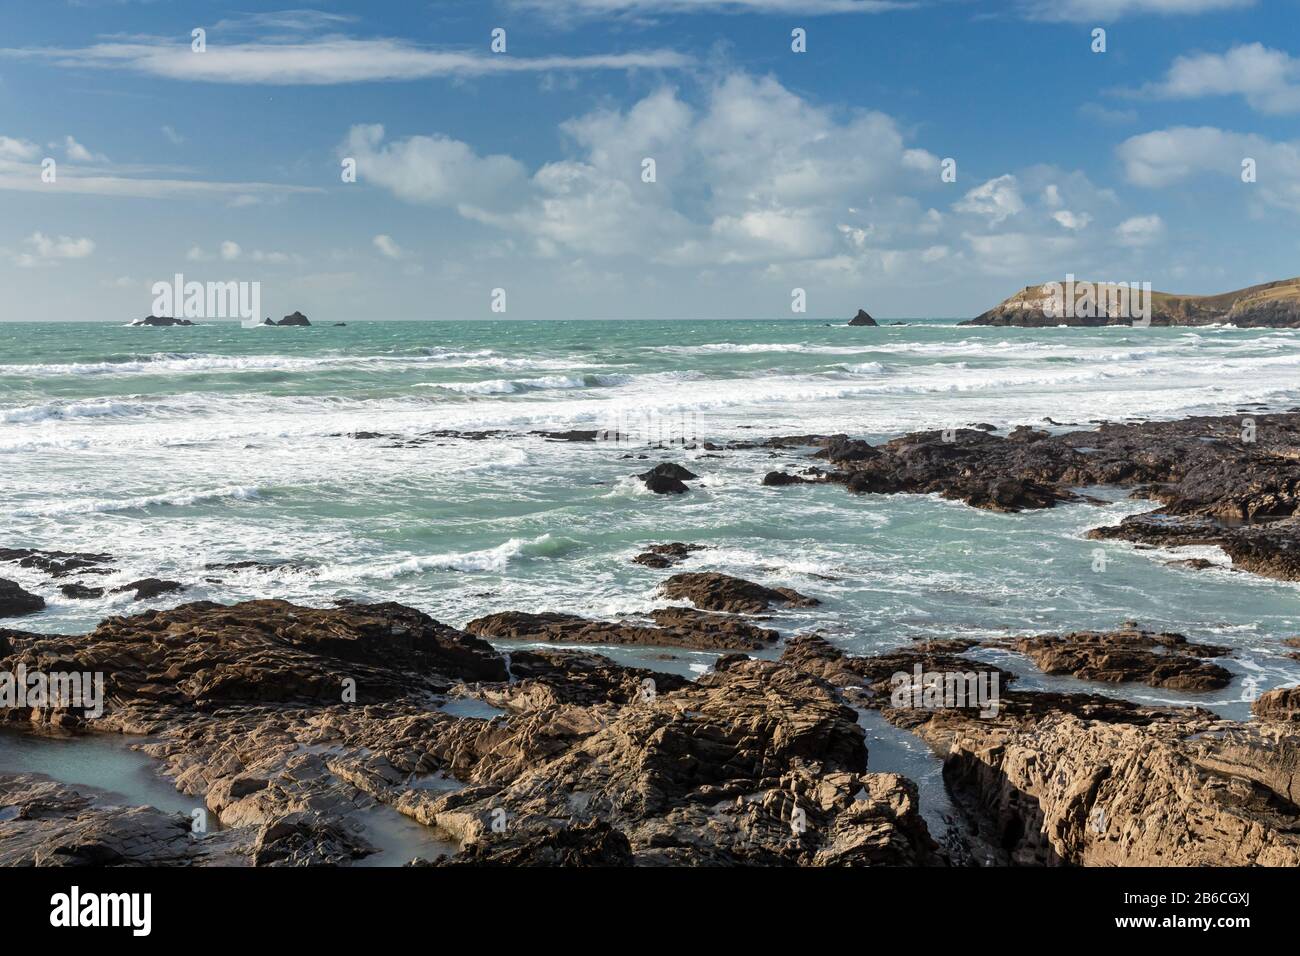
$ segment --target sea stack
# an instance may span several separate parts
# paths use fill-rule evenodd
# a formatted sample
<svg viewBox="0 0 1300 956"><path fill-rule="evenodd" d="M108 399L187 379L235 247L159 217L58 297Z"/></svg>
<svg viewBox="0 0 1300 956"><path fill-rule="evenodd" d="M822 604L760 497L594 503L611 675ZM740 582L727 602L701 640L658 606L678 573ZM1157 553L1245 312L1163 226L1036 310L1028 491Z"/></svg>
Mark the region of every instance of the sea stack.
<svg viewBox="0 0 1300 956"><path fill-rule="evenodd" d="M276 324L280 326L310 326L311 324L305 315L298 311L285 316Z"/></svg>
<svg viewBox="0 0 1300 956"><path fill-rule="evenodd" d="M157 316L151 315L144 318L136 320L130 324L134 326L164 327L173 326L193 326L195 323L187 319L170 317Z"/></svg>
<svg viewBox="0 0 1300 956"><path fill-rule="evenodd" d="M849 326L878 326L878 324L864 309L859 309L855 317L848 322Z"/></svg>

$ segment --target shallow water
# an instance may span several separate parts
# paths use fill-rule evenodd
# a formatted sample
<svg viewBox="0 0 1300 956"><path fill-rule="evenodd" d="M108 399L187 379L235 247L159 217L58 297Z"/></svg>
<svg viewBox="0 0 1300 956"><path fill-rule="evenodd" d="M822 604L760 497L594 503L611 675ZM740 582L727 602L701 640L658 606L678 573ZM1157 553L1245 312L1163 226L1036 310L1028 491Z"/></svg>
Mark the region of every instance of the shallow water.
<svg viewBox="0 0 1300 956"><path fill-rule="evenodd" d="M188 583L187 592L141 603L112 592L97 600L65 599L42 573L4 564L0 572L45 596L50 606L20 624L42 632L88 629L105 615L203 598L224 601L273 596L322 605L336 597L403 600L455 626L497 609L557 610L600 616L645 612L665 574L629 562L645 544L676 539L710 544L678 569L716 569L814 594L824 606L773 617L782 632L817 629L855 653L901 644L918 635L990 636L1114 625L1127 618L1236 648L1226 666L1264 688L1300 679L1278 640L1300 632L1298 586L1220 570L1194 571L1166 566L1173 557L1223 555L1214 548L1166 552L1084 540L1085 530L1151 507L1113 493L1111 503L1001 516L931 497L852 496L834 486L760 487L764 472L789 465L792 456L760 450L712 455L701 449L646 450L643 440L682 436L721 440L840 430L878 440L909 430L986 422L999 426L1228 412L1297 404L1298 330L962 328L939 320L868 329L803 322L350 323L346 328L244 329L230 323L157 330L102 324L0 324L0 507L7 535L0 545L111 551L118 572L85 582L110 587L150 574ZM410 448L346 437L355 430L414 435L434 429L612 428L630 437L621 442L571 443L521 436L473 441L448 438ZM661 457L683 462L701 476L687 496L652 496L631 475ZM1249 710L1240 679L1228 691L1189 696L1128 687L1121 693L1147 700L1195 700L1237 717ZM692 675L706 669L711 655L621 650L616 657ZM206 564L249 559L305 561L307 568L208 570ZM1022 660L1009 658L1014 669L1043 682ZM1098 550L1108 558L1104 573L1091 570Z"/></svg>

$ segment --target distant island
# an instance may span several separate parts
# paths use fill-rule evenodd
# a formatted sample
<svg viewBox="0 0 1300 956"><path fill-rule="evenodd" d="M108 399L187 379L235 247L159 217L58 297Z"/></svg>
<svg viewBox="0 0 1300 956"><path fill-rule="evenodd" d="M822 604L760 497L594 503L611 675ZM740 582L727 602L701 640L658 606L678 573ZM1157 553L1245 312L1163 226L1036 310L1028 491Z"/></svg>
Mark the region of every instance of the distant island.
<svg viewBox="0 0 1300 956"><path fill-rule="evenodd" d="M1147 283L1141 288L1125 283L1091 283L1069 277L1064 281L1028 286L989 310L961 325L1044 327L1064 325L1075 326L1142 325L1163 326L1196 326L1227 324L1244 327L1300 328L1300 277L1270 282L1226 293L1198 296L1153 292Z"/></svg>

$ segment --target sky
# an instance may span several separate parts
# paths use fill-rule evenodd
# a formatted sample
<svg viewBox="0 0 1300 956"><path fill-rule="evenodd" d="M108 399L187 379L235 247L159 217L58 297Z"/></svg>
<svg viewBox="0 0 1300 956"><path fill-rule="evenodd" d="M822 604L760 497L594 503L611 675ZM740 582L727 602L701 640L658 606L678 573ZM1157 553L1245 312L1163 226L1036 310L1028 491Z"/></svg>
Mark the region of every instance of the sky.
<svg viewBox="0 0 1300 956"><path fill-rule="evenodd" d="M157 281L259 282L263 312L276 318L299 309L317 322L369 319L573 319L850 318L859 307L880 318L972 317L1026 285L1065 277L1150 283L1163 292L1210 294L1300 273L1300 0L444 0L440 2L220 3L114 0L0 1L0 321L135 319L150 313ZM792 312L799 289L807 312Z"/></svg>

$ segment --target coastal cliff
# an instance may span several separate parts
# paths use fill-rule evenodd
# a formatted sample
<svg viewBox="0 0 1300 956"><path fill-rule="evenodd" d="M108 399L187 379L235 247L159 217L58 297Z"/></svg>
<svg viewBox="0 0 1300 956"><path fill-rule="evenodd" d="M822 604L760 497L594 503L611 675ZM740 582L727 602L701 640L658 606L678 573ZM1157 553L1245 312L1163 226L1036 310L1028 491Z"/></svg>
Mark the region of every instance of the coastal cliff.
<svg viewBox="0 0 1300 956"><path fill-rule="evenodd" d="M1300 281L1299 277L1271 282L1221 294L1196 296L1133 289L1131 299L1124 284L1087 283L1077 279L1028 286L963 325L1046 327L1063 325L1084 326L1147 324L1136 308L1116 307L1116 300L1149 306L1149 324L1155 326L1197 326L1225 324L1247 327L1300 328ZM1085 285L1095 291L1087 293L1087 301L1082 301Z"/></svg>

